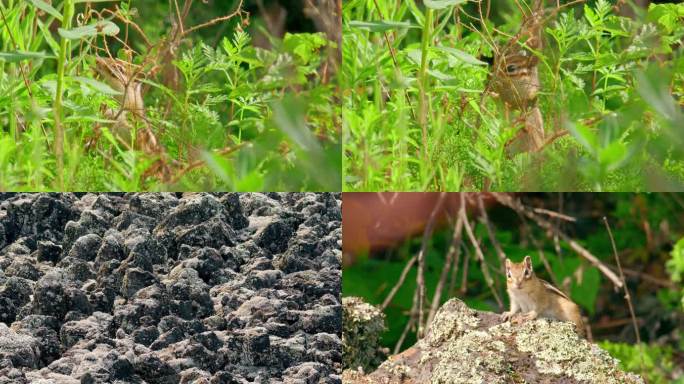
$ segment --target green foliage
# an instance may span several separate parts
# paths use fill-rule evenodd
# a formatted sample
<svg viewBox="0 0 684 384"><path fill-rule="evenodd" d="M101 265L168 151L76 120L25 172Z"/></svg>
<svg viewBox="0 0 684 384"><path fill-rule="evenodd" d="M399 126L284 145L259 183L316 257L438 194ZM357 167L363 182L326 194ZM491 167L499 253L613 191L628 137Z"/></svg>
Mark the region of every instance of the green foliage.
<svg viewBox="0 0 684 384"><path fill-rule="evenodd" d="M680 238L675 245L671 253L672 258L666 262L666 266L669 273L673 282L681 283L684 275L684 238ZM681 292L681 297L682 309L684 312L684 288Z"/></svg>
<svg viewBox="0 0 684 384"><path fill-rule="evenodd" d="M600 347L606 350L614 357L620 361L620 365L623 369L641 374L648 383L659 384L671 383L676 384L684 383L684 377L675 378L673 376L677 374L677 367L673 357L673 350L670 346L647 345L632 345L624 343L615 343L608 341L603 341L598 343Z"/></svg>
<svg viewBox="0 0 684 384"><path fill-rule="evenodd" d="M337 46L321 33L287 33L282 40L272 37L269 50L254 46L251 35L241 29L240 16L227 21L216 42L202 39L204 30L189 34L169 48L172 26L162 23L170 11L166 2L144 2L131 7L131 1L117 2L117 18L98 18L89 5L71 1L47 3L41 0L0 2L6 21L0 24L0 190L340 190L340 109L336 93L337 86L324 69ZM111 133L111 118L104 115L105 106L118 111L117 91L94 75L95 56L107 56L106 52L139 66L142 73L155 73L143 79L146 121L168 155L165 161L172 170L170 179L149 170L164 155L128 147ZM192 22L197 24L213 17L203 4L194 4L190 18L206 17ZM225 2L213 12L229 13L238 3ZM137 25L151 42L147 45L130 25ZM145 122L133 121L134 130L145 129ZM55 21L63 23L58 31L48 28Z"/></svg>
<svg viewBox="0 0 684 384"><path fill-rule="evenodd" d="M547 136L570 132L546 146L541 153L507 156L506 145L519 132L520 126L493 97L484 95L491 70L477 57L492 56L493 48L489 36L495 24L486 19L486 31L480 23L471 24L471 17L478 17L476 4L444 1L423 10L414 0L397 4L389 0L344 2L343 9L343 67L342 74L345 153L344 166L344 190L480 190L486 186L495 190L566 190L637 191L657 189L680 189L684 182L684 146L679 133L684 128L680 101L684 92L684 57L680 41L684 35L683 4L651 5L645 14L632 19L614 14L614 1L603 0L566 8L551 19L544 30L545 49L538 53L542 92L539 99ZM498 28L510 36L517 33L522 16L512 1L493 3L494 10L514 10ZM426 29L425 19L433 11L435 21ZM506 35L492 36L496 44L507 41ZM423 138L421 119L425 116L427 138ZM422 70L425 61L427 78L423 81ZM421 109L422 95L426 98L425 109Z"/></svg>

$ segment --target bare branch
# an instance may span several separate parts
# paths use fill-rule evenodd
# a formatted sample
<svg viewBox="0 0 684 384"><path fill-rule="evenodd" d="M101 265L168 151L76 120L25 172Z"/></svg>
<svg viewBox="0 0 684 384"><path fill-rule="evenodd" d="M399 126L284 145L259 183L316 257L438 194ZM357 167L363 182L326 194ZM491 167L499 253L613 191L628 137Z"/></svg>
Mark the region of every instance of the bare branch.
<svg viewBox="0 0 684 384"><path fill-rule="evenodd" d="M399 279L390 292L384 301L380 308L383 312L385 310L396 294L399 289L403 284L410 270L413 266L417 259L417 256L414 255L406 264L403 269Z"/></svg>
<svg viewBox="0 0 684 384"><path fill-rule="evenodd" d="M451 244L446 256L444 267L442 270L435 292L426 323L426 333L429 329L429 328L441 302L442 292L453 263L452 260L457 259L460 252L463 224L462 216L459 215L456 222Z"/></svg>
<svg viewBox="0 0 684 384"><path fill-rule="evenodd" d="M515 200L507 194L497 193L492 193L492 196L496 198L500 203L507 206L516 211L520 212L533 221L542 228L546 230L545 233L550 237L555 233L573 249L578 254L583 257L596 267L614 284L616 288L622 288L623 284L616 274L607 265L602 262L588 250L564 233L555 227L549 222L539 217L524 206L519 200Z"/></svg>
<svg viewBox="0 0 684 384"><path fill-rule="evenodd" d="M436 222L436 218L446 199L446 193L441 192L438 200L432 211L424 231L422 241L421 248L418 255L418 264L416 281L418 292L418 318L417 322L418 328L418 337L422 339L425 325L423 322L424 316L424 306L426 301L425 278L425 255L428 243Z"/></svg>
<svg viewBox="0 0 684 384"><path fill-rule="evenodd" d="M466 233L469 239L475 250L476 257L478 258L481 264L482 271L485 281L492 293L495 298L500 309L503 309L503 304L496 289L494 288L494 284L485 260L484 255L475 237L472 229L467 217L465 210L460 211L460 215L463 219L465 227ZM461 205L464 205L465 203L464 195L461 193Z"/></svg>
<svg viewBox="0 0 684 384"><path fill-rule="evenodd" d="M608 232L617 266L623 286L626 302L627 300L628 305L634 328L636 339L638 344L642 343L641 342L633 306L631 300L631 296L627 287L624 275L620 262L617 250L610 226L606 217L604 215L603 220L605 225ZM642 370L643 368L643 358L642 360Z"/></svg>
<svg viewBox="0 0 684 384"><path fill-rule="evenodd" d="M503 251L501 246L496 239L495 232L493 225L489 220L486 210L485 211L483 200L481 195L478 195L477 198L480 214L481 221L485 224L490 240L499 258L500 262L500 270L502 274L504 274L506 254Z"/></svg>

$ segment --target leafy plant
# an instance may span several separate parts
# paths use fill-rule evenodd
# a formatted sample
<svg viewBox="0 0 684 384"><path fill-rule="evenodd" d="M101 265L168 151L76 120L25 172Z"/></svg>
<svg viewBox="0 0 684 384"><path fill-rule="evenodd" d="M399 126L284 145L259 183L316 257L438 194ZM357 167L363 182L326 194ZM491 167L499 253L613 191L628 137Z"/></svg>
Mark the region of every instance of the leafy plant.
<svg viewBox="0 0 684 384"><path fill-rule="evenodd" d="M236 3L227 9L234 17L210 16L212 26L224 20L217 44L204 40L203 29L175 23L160 30L156 22L177 11L162 2L135 3L129 0L112 5L71 0L49 3L42 0L10 1L0 3L3 14L0 26L0 190L340 190L340 107L329 67L337 45L323 33L286 33L281 39L271 36L268 49L256 47L243 27L249 23L249 15ZM131 133L150 129L159 145L153 150L142 147L136 133L127 143L118 136L114 125L121 115L118 91L96 74L96 58L116 58L135 69L134 75L142 83L145 119L127 119ZM197 15L188 14L180 23L204 23L194 18L207 12L196 4Z"/></svg>
<svg viewBox="0 0 684 384"><path fill-rule="evenodd" d="M619 360L622 368L629 371L638 372L645 378L647 382L656 384L665 383L679 384L684 383L684 377L680 377L674 380L672 376L677 373L677 368L673 358L673 350L670 346L647 345L632 345L624 343L615 343L608 341L601 341L598 346L608 351L611 355Z"/></svg>
<svg viewBox="0 0 684 384"><path fill-rule="evenodd" d="M615 2L604 0L563 8L549 17L544 33L545 48L537 53L542 87L539 103L545 123L546 137L552 137L541 153L507 154L507 144L519 131L519 126L494 97L488 85L492 70L482 61L493 54L494 45L501 44L517 33L527 1L519 8L510 1L493 2L490 17L481 16L476 2L454 1L416 3L411 0L399 4L384 0L373 1L346 1L343 8L343 68L342 72L345 154L344 165L344 190L480 190L487 188L506 191L527 190L563 190L636 191L658 189L680 189L684 182L681 134L681 106L684 72L681 38L684 33L684 4L653 4L633 19L615 14ZM497 10L504 20L494 18Z"/></svg>

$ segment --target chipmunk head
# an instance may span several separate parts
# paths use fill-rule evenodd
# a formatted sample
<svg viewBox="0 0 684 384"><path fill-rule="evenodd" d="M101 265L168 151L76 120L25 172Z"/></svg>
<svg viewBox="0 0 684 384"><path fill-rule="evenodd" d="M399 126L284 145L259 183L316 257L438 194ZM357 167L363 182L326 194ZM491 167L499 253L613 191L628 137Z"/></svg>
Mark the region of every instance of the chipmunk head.
<svg viewBox="0 0 684 384"><path fill-rule="evenodd" d="M508 285L513 287L517 289L521 289L524 282L532 278L534 274L530 256L525 256L523 262L517 263L512 262L510 259L506 258L506 273L507 281Z"/></svg>

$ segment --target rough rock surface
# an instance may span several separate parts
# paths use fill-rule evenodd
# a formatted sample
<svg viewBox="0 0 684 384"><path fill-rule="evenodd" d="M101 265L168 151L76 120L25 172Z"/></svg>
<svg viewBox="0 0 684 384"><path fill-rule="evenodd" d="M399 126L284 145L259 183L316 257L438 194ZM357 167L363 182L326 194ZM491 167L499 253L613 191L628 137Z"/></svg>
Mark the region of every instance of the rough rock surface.
<svg viewBox="0 0 684 384"><path fill-rule="evenodd" d="M368 375L352 370L345 370L343 376L344 383L370 384L375 383L490 383L494 384L515 383L644 383L638 375L621 371L618 367L618 362L597 346L581 338L574 332L572 324L544 319L518 323L502 322L498 314L472 310L459 300L453 299L443 305L436 316L426 337L407 350L386 360L378 369Z"/></svg>
<svg viewBox="0 0 684 384"><path fill-rule="evenodd" d="M343 312L343 368L360 369L366 372L370 372L383 362L389 353L388 349L381 346L381 335L386 330L385 323L385 314L378 308L365 302L360 297L346 297L342 298Z"/></svg>
<svg viewBox="0 0 684 384"><path fill-rule="evenodd" d="M228 194L40 194L1 194L0 199L0 383L26 383L341 383L342 356L341 257L341 195L308 193Z"/></svg>

